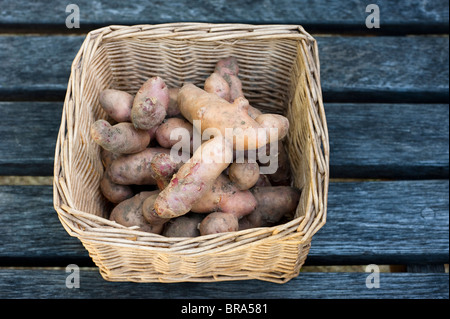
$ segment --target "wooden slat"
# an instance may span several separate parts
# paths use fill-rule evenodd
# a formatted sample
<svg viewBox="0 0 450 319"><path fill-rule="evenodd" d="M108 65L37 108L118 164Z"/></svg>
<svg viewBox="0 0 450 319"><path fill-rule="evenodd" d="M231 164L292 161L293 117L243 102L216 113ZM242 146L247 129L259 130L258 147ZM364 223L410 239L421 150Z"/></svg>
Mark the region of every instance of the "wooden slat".
<svg viewBox="0 0 450 319"><path fill-rule="evenodd" d="M449 180L435 181L364 182L332 183L330 187L328 206L327 223L313 238L310 252L307 262L313 264L367 264L374 263L383 264L448 263L449 253Z"/></svg>
<svg viewBox="0 0 450 319"><path fill-rule="evenodd" d="M328 103L325 108L330 139L330 166L331 176L337 178L405 178L409 179L430 178L448 178L449 174L449 106L444 104L346 104Z"/></svg>
<svg viewBox="0 0 450 319"><path fill-rule="evenodd" d="M74 37L66 36L0 36L0 61L2 61L0 68L0 100L23 100L27 101L46 100L54 100L63 101L69 78L71 65L85 37L79 36Z"/></svg>
<svg viewBox="0 0 450 319"><path fill-rule="evenodd" d="M233 22L262 24L271 23L286 23L301 24L316 31L331 32L354 31L380 33L394 33L429 32L433 33L448 32L448 24L449 5L447 0L434 0L430 1L418 0L401 0L397 1L381 0L375 1L380 9L380 29L366 29L365 22L367 16L366 7L369 3L362 0L348 0L336 2L325 1L289 0L244 1L234 0L227 1L215 0L192 0L188 2L176 0L168 2L137 0L131 4L119 1L110 1L101 3L84 0L79 0L75 3L79 6L80 14L80 27L85 30L90 28L113 24L159 23L185 21L225 23ZM60 1L35 1L31 3L24 0L19 0L2 4L2 14L0 18L0 26L6 31L11 28L32 32L36 29L65 30L65 20L68 15L65 11L68 2Z"/></svg>
<svg viewBox="0 0 450 319"><path fill-rule="evenodd" d="M68 235L59 220L56 212L53 208L52 186L0 186L0 243L0 265L58 265L70 262L93 265L89 259L88 254L78 239Z"/></svg>
<svg viewBox="0 0 450 319"><path fill-rule="evenodd" d="M379 288L367 289L366 280L371 273L303 273L283 285L253 280L210 283L152 283L110 282L103 280L97 270L79 268L79 288L67 288L65 279L71 280L72 270L67 272L63 269L0 269L0 298L5 299L104 299L184 299L234 299L241 304L249 299L404 299L449 299L449 274L397 273L379 273ZM181 313L181 307L177 308L178 302L174 301L168 312L175 314ZM275 310L269 306L269 311Z"/></svg>
<svg viewBox="0 0 450 319"><path fill-rule="evenodd" d="M449 82L449 38L445 36L429 37L422 36L410 37L331 37L317 36L321 64L321 79L325 102L368 102L372 101L383 102L431 102L444 103L448 102ZM63 100L65 93L72 61L80 47L84 36L0 36L0 100Z"/></svg>
<svg viewBox="0 0 450 319"><path fill-rule="evenodd" d="M436 102L449 102L449 37L357 37L353 38L341 37L317 37L321 62L321 70L322 86L325 101L356 102L397 102L401 103Z"/></svg>
<svg viewBox="0 0 450 319"><path fill-rule="evenodd" d="M327 264L365 264L448 263L449 241L448 229L449 225L449 182L442 180L426 181L372 182L331 183L328 204L327 224L313 237L311 250L306 262L310 265ZM45 265L66 263L72 259L83 265L92 265L84 249L78 240L69 236L62 227L52 204L52 188L48 186L0 186L0 243L0 265L19 265L26 264Z"/></svg>
<svg viewBox="0 0 450 319"><path fill-rule="evenodd" d="M63 105L63 102L0 102L0 117L4 123L0 127L0 175L32 175L49 176L53 175L53 167L56 142L60 124Z"/></svg>
<svg viewBox="0 0 450 319"><path fill-rule="evenodd" d="M328 103L325 108L330 138L330 169L332 178L406 178L410 179L427 178L448 178L449 170L449 109L447 104L349 104ZM61 119L62 102L0 102L0 117L5 125L0 126L0 175L44 175L51 176L53 172L53 161L57 135Z"/></svg>

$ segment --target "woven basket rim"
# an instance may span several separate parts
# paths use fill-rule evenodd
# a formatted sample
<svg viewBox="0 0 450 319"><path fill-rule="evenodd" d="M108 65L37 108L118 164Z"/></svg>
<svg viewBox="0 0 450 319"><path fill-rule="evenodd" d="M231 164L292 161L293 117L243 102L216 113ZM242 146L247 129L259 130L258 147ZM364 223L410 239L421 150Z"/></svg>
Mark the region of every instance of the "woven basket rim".
<svg viewBox="0 0 450 319"><path fill-rule="evenodd" d="M323 129L326 134L323 138L326 145L324 174L325 180L322 208L323 215L318 218L309 220L303 216L298 217L284 224L268 227L255 228L228 233L222 233L192 238L176 237L167 237L142 231L131 229L90 213L78 210L71 204L70 193L67 189L67 181L59 175L64 166L59 159L62 151L62 144L67 126L65 118L69 107L73 109L76 103L72 96L75 81L80 79L80 71L98 46L104 41L112 41L118 39L136 39L143 40L163 38L169 38L177 40L202 41L218 41L234 39L256 40L288 38L289 39L307 41L312 46L317 48L316 40L299 25L283 24L261 25L234 23L226 23L220 24L197 22L179 22L162 24L116 25L106 26L89 32L73 61L64 102L63 113L55 151L54 174L53 184L54 196L53 204L63 226L70 235L86 241L94 240L92 233L97 232L95 240L107 243L115 244L108 240L113 232L119 240L118 245L141 245L145 248L145 243L162 243L161 249L166 249L176 251L177 245L197 243L201 241L218 242L225 242L236 241L236 238L249 237L256 234L262 238L274 236L280 233L292 233L301 234L301 242L309 242L311 238L326 222L327 199L329 172L328 134L325 119ZM315 63L318 70L320 65L317 54L311 62ZM304 232L305 225L313 226ZM324 118L323 106L321 103L321 114ZM317 87L320 89L320 79ZM99 231L107 228L109 231Z"/></svg>

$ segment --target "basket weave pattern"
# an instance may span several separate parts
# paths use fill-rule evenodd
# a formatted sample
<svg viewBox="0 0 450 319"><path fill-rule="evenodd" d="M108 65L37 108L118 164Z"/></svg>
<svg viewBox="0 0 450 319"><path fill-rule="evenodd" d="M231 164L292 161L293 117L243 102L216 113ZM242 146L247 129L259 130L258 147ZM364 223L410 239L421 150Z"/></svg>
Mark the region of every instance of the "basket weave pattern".
<svg viewBox="0 0 450 319"><path fill-rule="evenodd" d="M87 36L73 62L64 105L62 119L55 152L54 183L54 207L66 231L81 241L106 280L115 281L154 282L209 281L257 279L283 283L298 275L309 251L312 237L326 222L329 169L329 142L322 97L317 42L299 25L267 25L263 26L234 24L173 23L159 25L111 26L92 31ZM302 193L295 215L286 223L271 227L254 228L241 231L188 238L171 238L127 228L109 220L108 215L111 207L101 194L99 185L104 169L100 159L100 147L90 139L90 126L96 120L107 117L99 103L99 94L103 89L112 88L126 91L134 95L144 81L153 76L161 76L169 87L181 86L185 82L192 82L201 87L218 60L229 56L237 57L240 69L239 74L246 97L252 105L266 112L282 114L289 118L290 126L286 144L292 168L294 186L301 188Z"/></svg>

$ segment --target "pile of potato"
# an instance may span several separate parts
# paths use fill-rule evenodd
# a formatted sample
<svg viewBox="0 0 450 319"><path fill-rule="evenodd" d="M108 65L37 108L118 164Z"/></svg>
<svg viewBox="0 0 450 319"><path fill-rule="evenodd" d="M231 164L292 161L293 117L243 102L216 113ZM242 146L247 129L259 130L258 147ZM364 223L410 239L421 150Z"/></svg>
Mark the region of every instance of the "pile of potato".
<svg viewBox="0 0 450 319"><path fill-rule="evenodd" d="M102 160L105 170L100 185L101 193L114 205L109 218L125 226L170 237L191 237L274 225L297 208L301 190L291 186L291 173L288 159L283 143L289 124L285 117L275 114L265 114L249 104L242 91L242 85L238 76L239 68L236 58L230 57L217 62L214 72L205 80L203 89L188 82L179 88L168 88L161 77L153 77L147 80L134 96L126 92L112 89L103 90L100 95L100 104L108 115L108 120L97 120L91 127L91 137L101 148ZM277 170L270 174L262 174L260 168L268 164L249 159L248 152L264 149L271 143L278 143ZM182 160L174 160L173 149L182 139L170 134L181 128L189 136L189 147L176 151ZM205 134L212 129L219 133L195 146L194 133ZM227 129L233 132L232 138L226 135ZM275 128L279 135L268 134ZM245 154L239 160L237 154ZM199 127L193 123L201 123Z"/></svg>

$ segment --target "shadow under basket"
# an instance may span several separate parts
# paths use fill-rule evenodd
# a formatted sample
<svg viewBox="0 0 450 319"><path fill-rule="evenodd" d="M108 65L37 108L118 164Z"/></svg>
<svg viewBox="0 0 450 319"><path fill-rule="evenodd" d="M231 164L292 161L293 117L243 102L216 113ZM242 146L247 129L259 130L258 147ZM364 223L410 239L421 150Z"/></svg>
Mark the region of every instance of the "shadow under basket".
<svg viewBox="0 0 450 319"><path fill-rule="evenodd" d="M54 207L63 226L70 235L78 238L87 250L105 280L140 282L206 282L255 279L283 283L297 276L307 257L313 236L326 222L327 200L329 177L329 142L321 89L317 42L300 25L272 25L173 23L156 25L110 26L95 30L88 34L73 62L64 105L61 125L56 145L54 175ZM90 127L96 120L108 117L99 104L99 94L103 89L112 88L126 91L134 95L143 83L152 76L161 76L169 87L178 87L189 81L201 87L219 59L230 56L237 57L240 69L239 74L245 95L251 105L265 112L285 115L289 119L290 127L285 141L292 171L292 185L301 189L301 195L295 214L284 224L189 238L172 238L128 228L107 219L112 207L101 193L99 186L104 170L100 157L100 147L90 138Z"/></svg>

